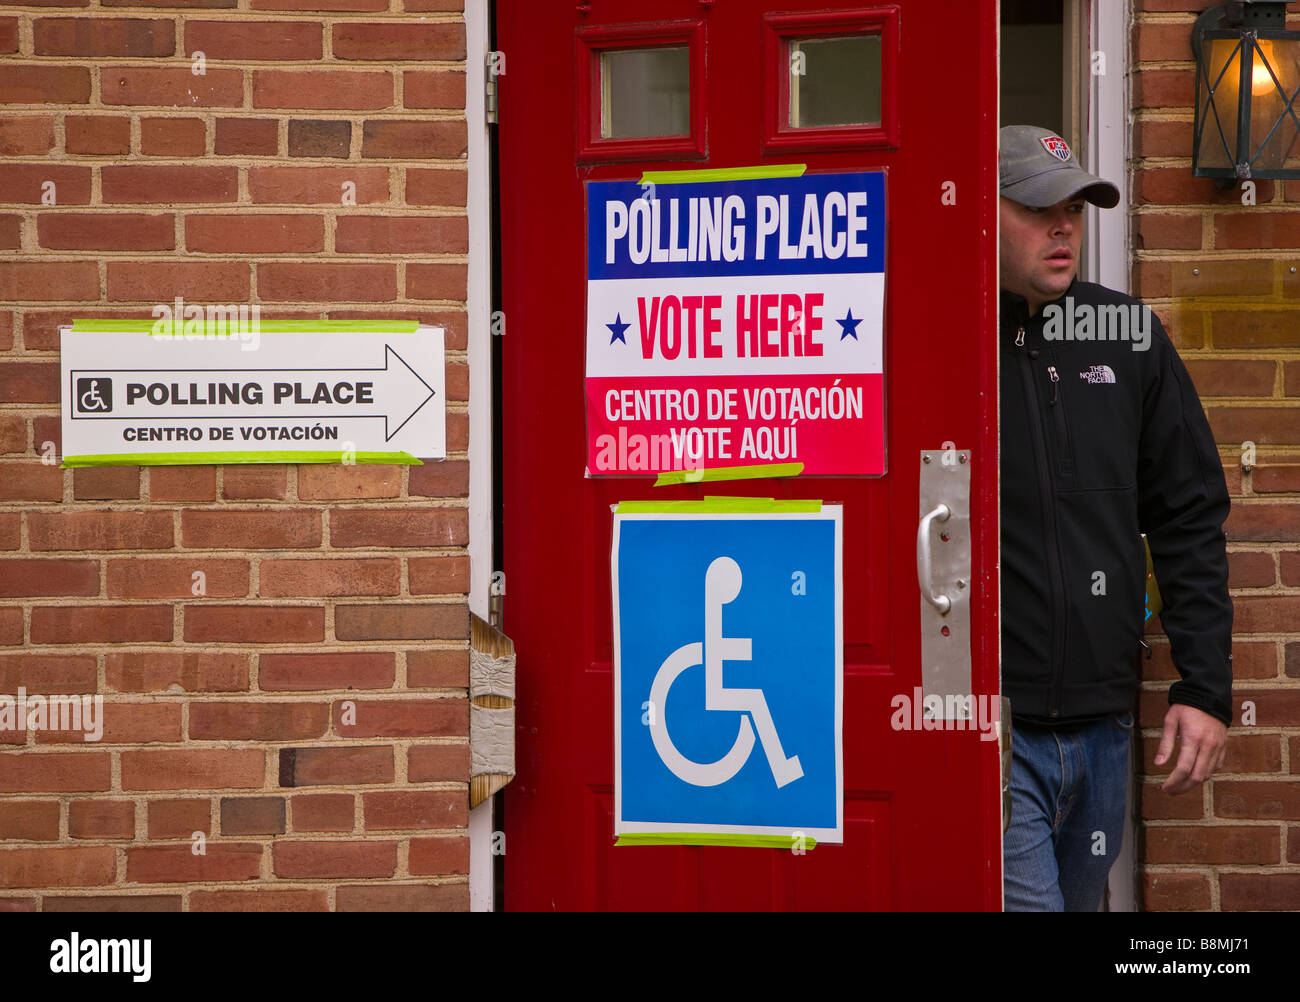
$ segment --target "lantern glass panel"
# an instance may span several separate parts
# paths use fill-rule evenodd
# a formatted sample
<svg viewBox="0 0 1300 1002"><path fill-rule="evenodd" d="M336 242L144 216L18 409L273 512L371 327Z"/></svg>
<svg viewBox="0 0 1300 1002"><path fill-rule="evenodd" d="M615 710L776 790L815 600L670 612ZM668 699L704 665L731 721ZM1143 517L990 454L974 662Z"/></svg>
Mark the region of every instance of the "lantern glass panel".
<svg viewBox="0 0 1300 1002"><path fill-rule="evenodd" d="M1300 113L1294 103L1288 110L1288 103L1300 85L1300 43L1287 40L1260 39L1256 44L1252 75L1251 120L1251 157L1253 169L1272 170L1293 166L1299 150L1300 127L1297 123Z"/></svg>
<svg viewBox="0 0 1300 1002"><path fill-rule="evenodd" d="M1202 124L1198 154L1198 166L1205 168L1232 168L1235 164L1234 156L1237 137L1238 105L1240 72L1240 43L1237 39L1205 38L1202 44L1202 71L1204 75L1200 82L1201 118Z"/></svg>

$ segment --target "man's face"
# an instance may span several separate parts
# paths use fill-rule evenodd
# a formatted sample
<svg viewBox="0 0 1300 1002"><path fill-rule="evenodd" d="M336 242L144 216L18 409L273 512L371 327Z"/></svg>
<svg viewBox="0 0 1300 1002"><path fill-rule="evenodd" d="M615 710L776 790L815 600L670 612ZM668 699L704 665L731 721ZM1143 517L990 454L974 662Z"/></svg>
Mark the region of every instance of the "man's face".
<svg viewBox="0 0 1300 1002"><path fill-rule="evenodd" d="M1032 208L1002 196L1000 200L1000 245L1001 287L1026 298L1031 316L1036 314L1040 306L1063 295L1073 279L1077 269L1083 229L1085 200L1081 197L1068 199L1046 208Z"/></svg>

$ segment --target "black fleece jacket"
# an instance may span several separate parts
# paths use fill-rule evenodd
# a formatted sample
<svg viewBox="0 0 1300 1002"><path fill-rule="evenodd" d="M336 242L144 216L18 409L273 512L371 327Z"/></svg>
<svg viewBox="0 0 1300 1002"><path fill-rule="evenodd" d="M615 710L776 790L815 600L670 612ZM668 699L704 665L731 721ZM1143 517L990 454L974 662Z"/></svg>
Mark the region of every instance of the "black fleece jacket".
<svg viewBox="0 0 1300 1002"><path fill-rule="evenodd" d="M1146 532L1164 605L1161 618L1181 680L1171 685L1169 702L1188 704L1230 723L1232 604L1228 594L1226 544L1222 526L1229 509L1229 496L1214 440L1188 373L1155 315L1131 298L1098 285L1075 281L1065 295L1030 318L1024 298L1002 291L1000 313L1002 686L1016 718L1049 723L1082 720L1133 708L1138 680L1136 657L1144 619L1145 557L1139 533ZM1128 327L1129 340L1067 340L1065 333L1117 336L1136 319L1148 342Z"/></svg>

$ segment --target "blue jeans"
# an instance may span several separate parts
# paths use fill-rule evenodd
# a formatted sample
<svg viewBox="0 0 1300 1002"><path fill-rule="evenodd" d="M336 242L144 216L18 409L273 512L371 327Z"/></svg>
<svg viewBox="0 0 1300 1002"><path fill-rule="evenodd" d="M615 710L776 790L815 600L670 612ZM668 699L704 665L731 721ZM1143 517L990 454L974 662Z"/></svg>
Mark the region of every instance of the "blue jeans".
<svg viewBox="0 0 1300 1002"><path fill-rule="evenodd" d="M1013 726L1010 786L1012 804L1010 825L1004 836L1004 906L1006 911L1097 911L1111 865L1121 850L1134 717L1127 711L1068 729L1039 728L1016 721Z"/></svg>

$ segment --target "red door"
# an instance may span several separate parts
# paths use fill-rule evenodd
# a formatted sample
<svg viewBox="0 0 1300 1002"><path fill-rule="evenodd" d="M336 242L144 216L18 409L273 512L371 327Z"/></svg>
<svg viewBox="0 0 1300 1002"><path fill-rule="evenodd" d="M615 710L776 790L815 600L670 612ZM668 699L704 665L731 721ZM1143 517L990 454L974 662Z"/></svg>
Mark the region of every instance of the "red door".
<svg viewBox="0 0 1300 1002"><path fill-rule="evenodd" d="M497 43L507 70L499 79L502 278L509 333L502 346L504 564L507 584L504 626L518 650L517 779L505 789L505 902L510 909L999 909L1001 905L999 747L975 730L927 730L891 725L897 705L924 684L917 551L922 451L954 446L970 456L970 693L997 693L996 174L996 0L905 0L872 9L824 0L616 0L497 0ZM651 478L586 478L584 383L586 181L637 180L648 169L680 170L799 163L810 173L886 169L888 237L884 326L887 473L882 477L769 479L655 488ZM798 855L778 848L614 846L612 632L610 583L611 505L628 499L702 498L706 493L816 499L844 505L844 841Z"/></svg>

